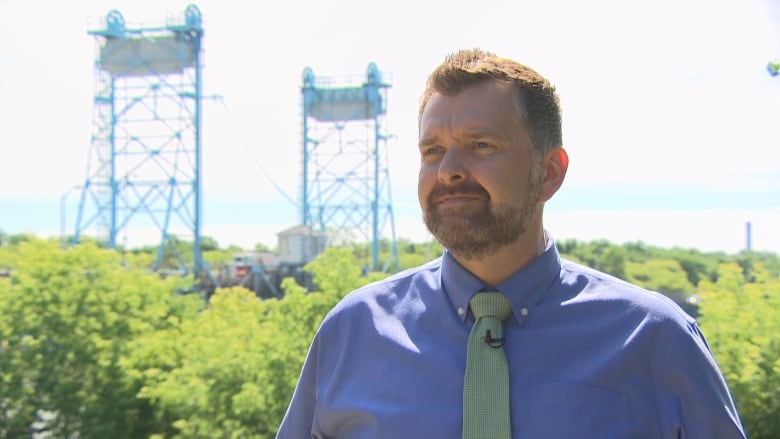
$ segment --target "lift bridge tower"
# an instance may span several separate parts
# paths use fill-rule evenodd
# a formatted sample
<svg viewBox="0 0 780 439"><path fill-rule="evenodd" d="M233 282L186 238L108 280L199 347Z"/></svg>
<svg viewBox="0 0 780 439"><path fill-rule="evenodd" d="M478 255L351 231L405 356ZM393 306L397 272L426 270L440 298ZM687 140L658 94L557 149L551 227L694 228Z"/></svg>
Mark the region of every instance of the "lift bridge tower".
<svg viewBox="0 0 780 439"><path fill-rule="evenodd" d="M83 184L74 236L74 243L89 230L109 247L113 249L130 226L148 229L159 235L160 243L154 269L159 269L166 250L177 257L179 271L190 274L190 266L175 246L178 234L194 240L192 273L200 277L203 264L201 257L201 41L203 34L200 10L194 5L188 5L182 15L168 17L163 25L147 27L128 27L119 11L111 10L105 18L104 28L88 31L97 41L95 70L96 84L93 113L93 132L89 154L86 179Z"/></svg>
<svg viewBox="0 0 780 439"><path fill-rule="evenodd" d="M383 80L383 76L374 63L369 63L364 79L332 77L316 77L311 68L304 68L302 90L303 118L302 224L310 230L328 234L329 239L356 240L364 239L371 247L372 270L385 271L392 265L399 267L389 176L386 126L387 92L391 84ZM389 257L380 264L380 242L383 236L390 242Z"/></svg>

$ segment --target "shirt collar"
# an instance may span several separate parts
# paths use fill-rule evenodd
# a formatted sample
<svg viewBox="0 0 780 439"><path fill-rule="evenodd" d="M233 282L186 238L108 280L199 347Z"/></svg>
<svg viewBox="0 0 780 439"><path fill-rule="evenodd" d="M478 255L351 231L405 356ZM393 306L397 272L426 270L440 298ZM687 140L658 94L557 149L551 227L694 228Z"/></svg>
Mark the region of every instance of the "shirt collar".
<svg viewBox="0 0 780 439"><path fill-rule="evenodd" d="M522 324L527 320L534 308L541 300L555 279L560 276L561 265L560 256L552 238L548 233L548 242L545 250L528 264L495 287L506 296L511 303L516 320ZM457 315L465 322L468 314L468 302L476 292L488 288L494 290L472 274L457 262L449 252L445 250L442 259L441 281L444 289Z"/></svg>

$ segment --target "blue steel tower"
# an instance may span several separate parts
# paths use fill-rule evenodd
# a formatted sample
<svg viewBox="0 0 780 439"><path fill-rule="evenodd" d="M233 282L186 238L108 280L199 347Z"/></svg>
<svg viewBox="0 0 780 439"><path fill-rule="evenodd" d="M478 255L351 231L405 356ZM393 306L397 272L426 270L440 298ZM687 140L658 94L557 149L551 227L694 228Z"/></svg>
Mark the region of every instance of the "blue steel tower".
<svg viewBox="0 0 780 439"><path fill-rule="evenodd" d="M328 233L329 239L344 240L363 239L371 245L372 270L386 270L393 264L398 267L398 257L390 189L385 119L387 108L387 91L391 85L383 79L382 74L374 63L370 63L362 83L351 78L315 77L311 68L304 68L302 89L303 113L302 223L310 229ZM390 241L390 254L384 264L380 264L380 242L383 236Z"/></svg>
<svg viewBox="0 0 780 439"><path fill-rule="evenodd" d="M160 243L154 269L159 269L166 247L175 254L182 272L190 272L188 264L176 248L177 233L194 240L193 274L200 276L202 266L201 247L201 41L203 34L200 11L195 5L189 5L182 16L169 18L160 26L131 28L126 26L123 16L116 10L110 11L105 18L104 28L88 32L96 38L97 50L95 67L96 89L94 98L93 127L86 177L82 189L74 238L75 243L89 230L108 247L115 248L122 232L127 234L130 227L147 228L159 233Z"/></svg>

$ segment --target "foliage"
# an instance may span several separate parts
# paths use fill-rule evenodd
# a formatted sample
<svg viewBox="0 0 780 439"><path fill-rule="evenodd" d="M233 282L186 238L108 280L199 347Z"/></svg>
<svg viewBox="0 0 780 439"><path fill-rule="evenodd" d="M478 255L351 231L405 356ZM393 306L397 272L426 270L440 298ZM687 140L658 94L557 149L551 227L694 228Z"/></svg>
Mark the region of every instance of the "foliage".
<svg viewBox="0 0 780 439"><path fill-rule="evenodd" d="M196 304L171 294L175 287L174 279L164 280L137 270L126 270L118 253L87 244L63 250L57 242L32 240L20 243L10 280L0 283L0 377L0 437L22 437L28 435L30 426L37 425L53 437L136 437L143 432L150 407L134 397L138 386L123 373L121 361L129 352L128 343L133 337L163 329L194 313Z"/></svg>
<svg viewBox="0 0 780 439"><path fill-rule="evenodd" d="M431 241L427 243L413 243L409 241L400 241L398 246L399 252L400 265L401 269L406 269L418 266L439 257L443 254L443 248L437 241Z"/></svg>
<svg viewBox="0 0 780 439"><path fill-rule="evenodd" d="M19 233L21 234L5 235L2 236L2 243L5 245L18 245L24 242L32 241L37 239L34 234L28 233Z"/></svg>
<svg viewBox="0 0 780 439"><path fill-rule="evenodd" d="M442 254L443 248L437 241L431 241L424 243L414 243L407 239L403 238L399 238L396 244L396 248L398 253L397 258L393 259L391 242L386 239L380 240L379 247L379 262L384 265L380 268L387 272L393 272L414 267L434 259ZM362 266L367 268L370 267L372 262L370 245L366 244L356 244L354 243L348 246L352 251L354 259Z"/></svg>
<svg viewBox="0 0 780 439"><path fill-rule="evenodd" d="M144 259L148 262L142 266L151 267L155 264L159 263L158 269L171 271L172 270L185 270L193 258L194 250L194 242L180 240L170 236L171 241L165 243L162 249L162 255L159 255L160 250L160 245L149 245L129 250L130 254L136 256L147 255ZM220 260L225 259L221 256L214 256L220 253L218 244L216 240L210 237L202 236L200 244L201 246L201 255L206 262L215 257Z"/></svg>
<svg viewBox="0 0 780 439"><path fill-rule="evenodd" d="M291 289L283 299L258 300L253 293L241 287L218 290L212 297L207 310L178 327L144 337L136 342L136 354L130 362L134 373L145 384L138 397L148 400L155 408L156 428L152 437L188 438L193 437L257 438L272 437L284 412L306 351L306 346L324 313L334 304L323 294L304 295L302 291Z"/></svg>
<svg viewBox="0 0 780 439"><path fill-rule="evenodd" d="M310 341L325 314L344 295L370 281L385 276L381 274L362 276L350 250L329 248L307 267L321 291L309 293L288 278L283 285L285 294L282 299L257 300L253 293L243 288L218 289L211 299L208 309L192 320L162 333L151 334L137 341L137 351L132 368L136 377L146 383L139 395L156 407L157 436L162 437L220 437L253 438L273 437L291 396Z"/></svg>
<svg viewBox="0 0 780 439"><path fill-rule="evenodd" d="M626 279L625 265L627 253L625 249L613 245L606 241L602 240L595 241L585 244L572 240L562 242L559 251L570 258L583 264L610 274L617 277Z"/></svg>
<svg viewBox="0 0 780 439"><path fill-rule="evenodd" d="M701 287L700 324L728 382L741 416L751 438L776 438L780 432L780 279L766 271L761 264L752 266L750 280L746 280L743 267L738 263L721 264L718 282L703 281Z"/></svg>
<svg viewBox="0 0 780 439"><path fill-rule="evenodd" d="M626 279L631 282L650 290L661 292L674 300L681 305L686 304L687 298L695 292L695 287L690 283L686 274L677 260L671 259L651 259L643 263L629 262L626 263Z"/></svg>
<svg viewBox="0 0 780 439"><path fill-rule="evenodd" d="M253 246L253 251L260 252L272 251L272 249L267 245L263 243L256 243L254 247Z"/></svg>
<svg viewBox="0 0 780 439"><path fill-rule="evenodd" d="M317 290L335 295L336 298L340 298L361 286L373 281L378 280L386 276L382 273L369 272L364 275L364 270L357 264L353 254L348 249L331 247L327 249L314 260L305 266L306 270L312 273Z"/></svg>
<svg viewBox="0 0 780 439"><path fill-rule="evenodd" d="M5 246L0 246L0 268L10 268L14 265L14 261L18 258L17 254L18 250L18 246L13 246L7 245Z"/></svg>
<svg viewBox="0 0 780 439"><path fill-rule="evenodd" d="M3 236L0 245L0 268L10 267L10 277L0 277L0 438L30 437L32 425L52 437L139 437L168 438L211 437L272 438L284 413L313 335L327 311L348 293L387 274L367 271L369 256L366 245L353 245L329 249L303 268L312 276L314 288L305 289L290 278L282 281L283 298L263 300L241 287L217 289L206 306L199 297L176 295L193 281L176 275L163 279L149 270L157 256L157 248L110 251L88 242L65 249L56 241L42 241L26 235ZM581 242L571 240L557 243L562 255L671 296L685 307L689 298L701 297L701 326L727 378L744 421L753 438L776 437L780 427L780 314L780 258L770 253L745 252L735 255L680 249L660 249L637 242L618 246L605 241ZM420 243L398 240L400 269L416 266L441 255L443 248L436 242ZM218 249L213 241L203 259L213 267L231 260L236 248ZM383 260L390 256L391 246L385 241L380 248Z"/></svg>

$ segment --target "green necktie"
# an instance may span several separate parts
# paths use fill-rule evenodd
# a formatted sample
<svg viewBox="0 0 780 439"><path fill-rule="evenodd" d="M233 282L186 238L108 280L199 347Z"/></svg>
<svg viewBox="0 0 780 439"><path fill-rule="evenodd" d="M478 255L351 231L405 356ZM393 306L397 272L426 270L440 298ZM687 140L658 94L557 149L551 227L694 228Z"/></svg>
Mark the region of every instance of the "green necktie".
<svg viewBox="0 0 780 439"><path fill-rule="evenodd" d="M463 439L511 439L509 400L509 380L508 367L503 347L502 322L511 312L511 306L505 296L499 292L485 292L474 295L469 304L475 318L475 322L470 334L467 351L467 362L464 383L463 406Z"/></svg>

